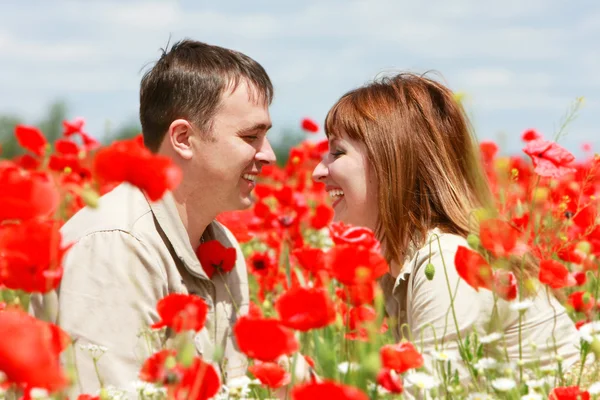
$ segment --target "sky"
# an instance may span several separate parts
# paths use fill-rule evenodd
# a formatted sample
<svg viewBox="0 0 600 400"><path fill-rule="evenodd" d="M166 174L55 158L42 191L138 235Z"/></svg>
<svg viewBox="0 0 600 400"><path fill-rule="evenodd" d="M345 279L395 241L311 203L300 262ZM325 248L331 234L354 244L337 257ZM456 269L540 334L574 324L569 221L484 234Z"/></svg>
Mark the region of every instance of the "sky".
<svg viewBox="0 0 600 400"><path fill-rule="evenodd" d="M139 82L143 74L160 55L160 49L178 40L190 38L241 51L261 63L270 75L275 88L275 98L270 110L274 126L271 135L276 138L283 129L296 129L304 116L322 123L328 110L341 95L382 75L405 71L417 72L436 71L434 76L456 91L466 94L465 105L480 140L494 140L500 143L504 153L521 150L520 134L533 127L551 140L569 109L578 97L585 97L585 102L577 118L568 127L560 143L578 155L582 143L589 143L595 151L600 151L600 4L598 0L429 0L425 1L387 0L219 0L123 0L117 1L1 0L0 8L0 114L11 113L32 121L42 118L52 100L62 99L67 102L70 117L82 116L86 119L88 132L98 137L121 125L137 122Z"/></svg>

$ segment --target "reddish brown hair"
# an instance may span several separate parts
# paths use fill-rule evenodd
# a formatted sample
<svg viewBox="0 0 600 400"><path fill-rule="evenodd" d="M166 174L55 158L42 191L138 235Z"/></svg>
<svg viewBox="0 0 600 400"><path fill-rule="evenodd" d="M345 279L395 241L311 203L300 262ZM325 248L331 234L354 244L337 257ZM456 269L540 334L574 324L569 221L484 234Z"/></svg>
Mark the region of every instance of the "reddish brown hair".
<svg viewBox="0 0 600 400"><path fill-rule="evenodd" d="M443 231L466 237L473 228L471 214L474 209L492 206L492 196L484 174L477 145L462 107L447 87L429 78L409 73L404 73L391 77L385 77L347 93L332 107L326 118L325 129L328 136L346 135L351 139L364 143L378 182L379 221L376 234L384 246L386 259L402 264L406 249L410 244L421 245L427 231L437 226Z"/></svg>

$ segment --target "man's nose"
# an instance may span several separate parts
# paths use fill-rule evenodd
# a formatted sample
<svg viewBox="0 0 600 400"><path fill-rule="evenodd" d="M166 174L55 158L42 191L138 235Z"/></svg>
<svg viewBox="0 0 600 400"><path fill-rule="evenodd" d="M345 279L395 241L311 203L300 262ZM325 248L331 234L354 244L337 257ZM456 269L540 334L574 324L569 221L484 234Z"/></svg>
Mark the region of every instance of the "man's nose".
<svg viewBox="0 0 600 400"><path fill-rule="evenodd" d="M263 165L270 165L276 163L276 156L267 138L265 138L260 149L259 150L256 155L256 159Z"/></svg>

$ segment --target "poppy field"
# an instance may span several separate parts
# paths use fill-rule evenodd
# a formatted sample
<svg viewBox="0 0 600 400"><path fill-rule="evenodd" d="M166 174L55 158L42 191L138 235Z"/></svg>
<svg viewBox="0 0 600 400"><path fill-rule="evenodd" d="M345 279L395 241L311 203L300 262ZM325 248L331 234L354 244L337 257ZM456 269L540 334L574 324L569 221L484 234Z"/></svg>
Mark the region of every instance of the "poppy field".
<svg viewBox="0 0 600 400"><path fill-rule="evenodd" d="M580 337L581 368L565 373L559 355L551 368L502 358L502 334L461 336L457 352L446 352L443 343L427 355L408 329L399 342L391 333L397 321L386 317L383 292L377 283L389 270L373 231L333 221L333 211L324 185L311 180L312 171L328 149L327 142L310 139L320 126L306 118L301 126L307 133L307 139L291 150L286 166L265 166L254 191L255 203L251 209L221 214L216 219L230 229L242 246L250 278L251 312L239 318L232 330L239 348L249 359L248 377L223 383L217 368L225 361L216 350L214 359L203 359L194 353L191 336L204 328L208 311L201 297L171 293L156 304L160 320L148 329L159 336L168 327L178 338L148 355L132 388L103 387L99 393L79 394L79 399L118 399L134 393L139 399L240 399L244 398L339 399L451 398L456 399L600 399L600 157L587 148L580 160L552 139L533 129L521 133L523 153L503 156L493 141L479 143L485 171L496 198L496 210L477 210L473 215L479 228L468 237L469 248L462 247L444 268L455 268L462 279L477 290L493 292L496 300L510 302L516 311L528 308L527 290L536 287L558 298L576 324ZM63 271L62 262L70 247L61 241L60 226L83 206L97 207L99 197L123 182L142 188L149 200L156 201L181 181L181 172L168 158L152 154L143 145L141 136L103 146L86 132L83 119L63 122L63 137L50 145L37 127L17 125L15 136L27 153L12 160L0 160L0 399L66 398L76 373L68 361L69 347L76 345L59 327L28 314L31 293L46 293L59 287ZM228 273L235 265L236 251L209 240L195 250L207 275ZM539 272L532 277L509 270L505 261L531 254L539 263ZM111 349L88 345L90 356L99 359ZM467 384L455 369L459 362L466 365L470 376ZM444 274L443 269L431 266L425 274Z"/></svg>

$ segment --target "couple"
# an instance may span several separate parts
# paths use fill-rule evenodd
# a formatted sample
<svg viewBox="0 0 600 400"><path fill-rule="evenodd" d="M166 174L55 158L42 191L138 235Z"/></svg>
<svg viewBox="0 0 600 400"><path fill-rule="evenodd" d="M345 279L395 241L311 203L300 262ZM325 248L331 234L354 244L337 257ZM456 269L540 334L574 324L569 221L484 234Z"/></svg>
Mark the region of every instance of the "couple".
<svg viewBox="0 0 600 400"><path fill-rule="evenodd" d="M214 219L221 212L251 207L251 193L262 167L276 162L267 135L271 122L268 109L273 97L273 85L262 66L242 53L186 39L167 50L141 80L140 115L145 145L153 152L169 157L183 170L182 184L158 202L149 202L139 189L124 183L102 197L98 209L84 208L61 229L65 242L74 243L66 259L64 275L55 305L50 298L36 306L52 313L56 322L76 340L75 353L80 390L91 394L99 387L99 374L104 384L125 388L137 379L146 341L138 333L158 320L156 302L171 292L201 295L210 306L208 328L195 338L197 352L209 360L215 351L222 351L227 362L221 372L225 381L246 375L247 360L236 346L231 330L238 316L249 311L248 279L244 257L233 235ZM441 260L447 262L450 285L459 289L454 304L459 332L463 337L474 329L486 334L494 301L490 291L476 291L459 278L452 263L459 244L465 246L472 210L491 205L491 196L464 113L449 89L427 78L401 73L346 93L330 110L325 125L331 148L312 176L326 185L334 200L335 219L375 230L391 270L382 280L388 316L408 325L427 359L434 347L434 336L456 350L457 331L452 323L445 329L450 300ZM522 356L527 362L542 352L542 363L551 363L557 351L566 369L578 359L576 328L559 303L540 294L526 313L520 334L518 313L501 302L498 307L509 359L519 360L519 342L537 344L537 353L525 345ZM237 251L237 264L231 273L207 278L194 251L201 242L215 239ZM98 345L108 348L98 363L86 353L85 345ZM423 273L428 262L438 269L431 282ZM427 243L435 235L440 239L431 252Z"/></svg>

